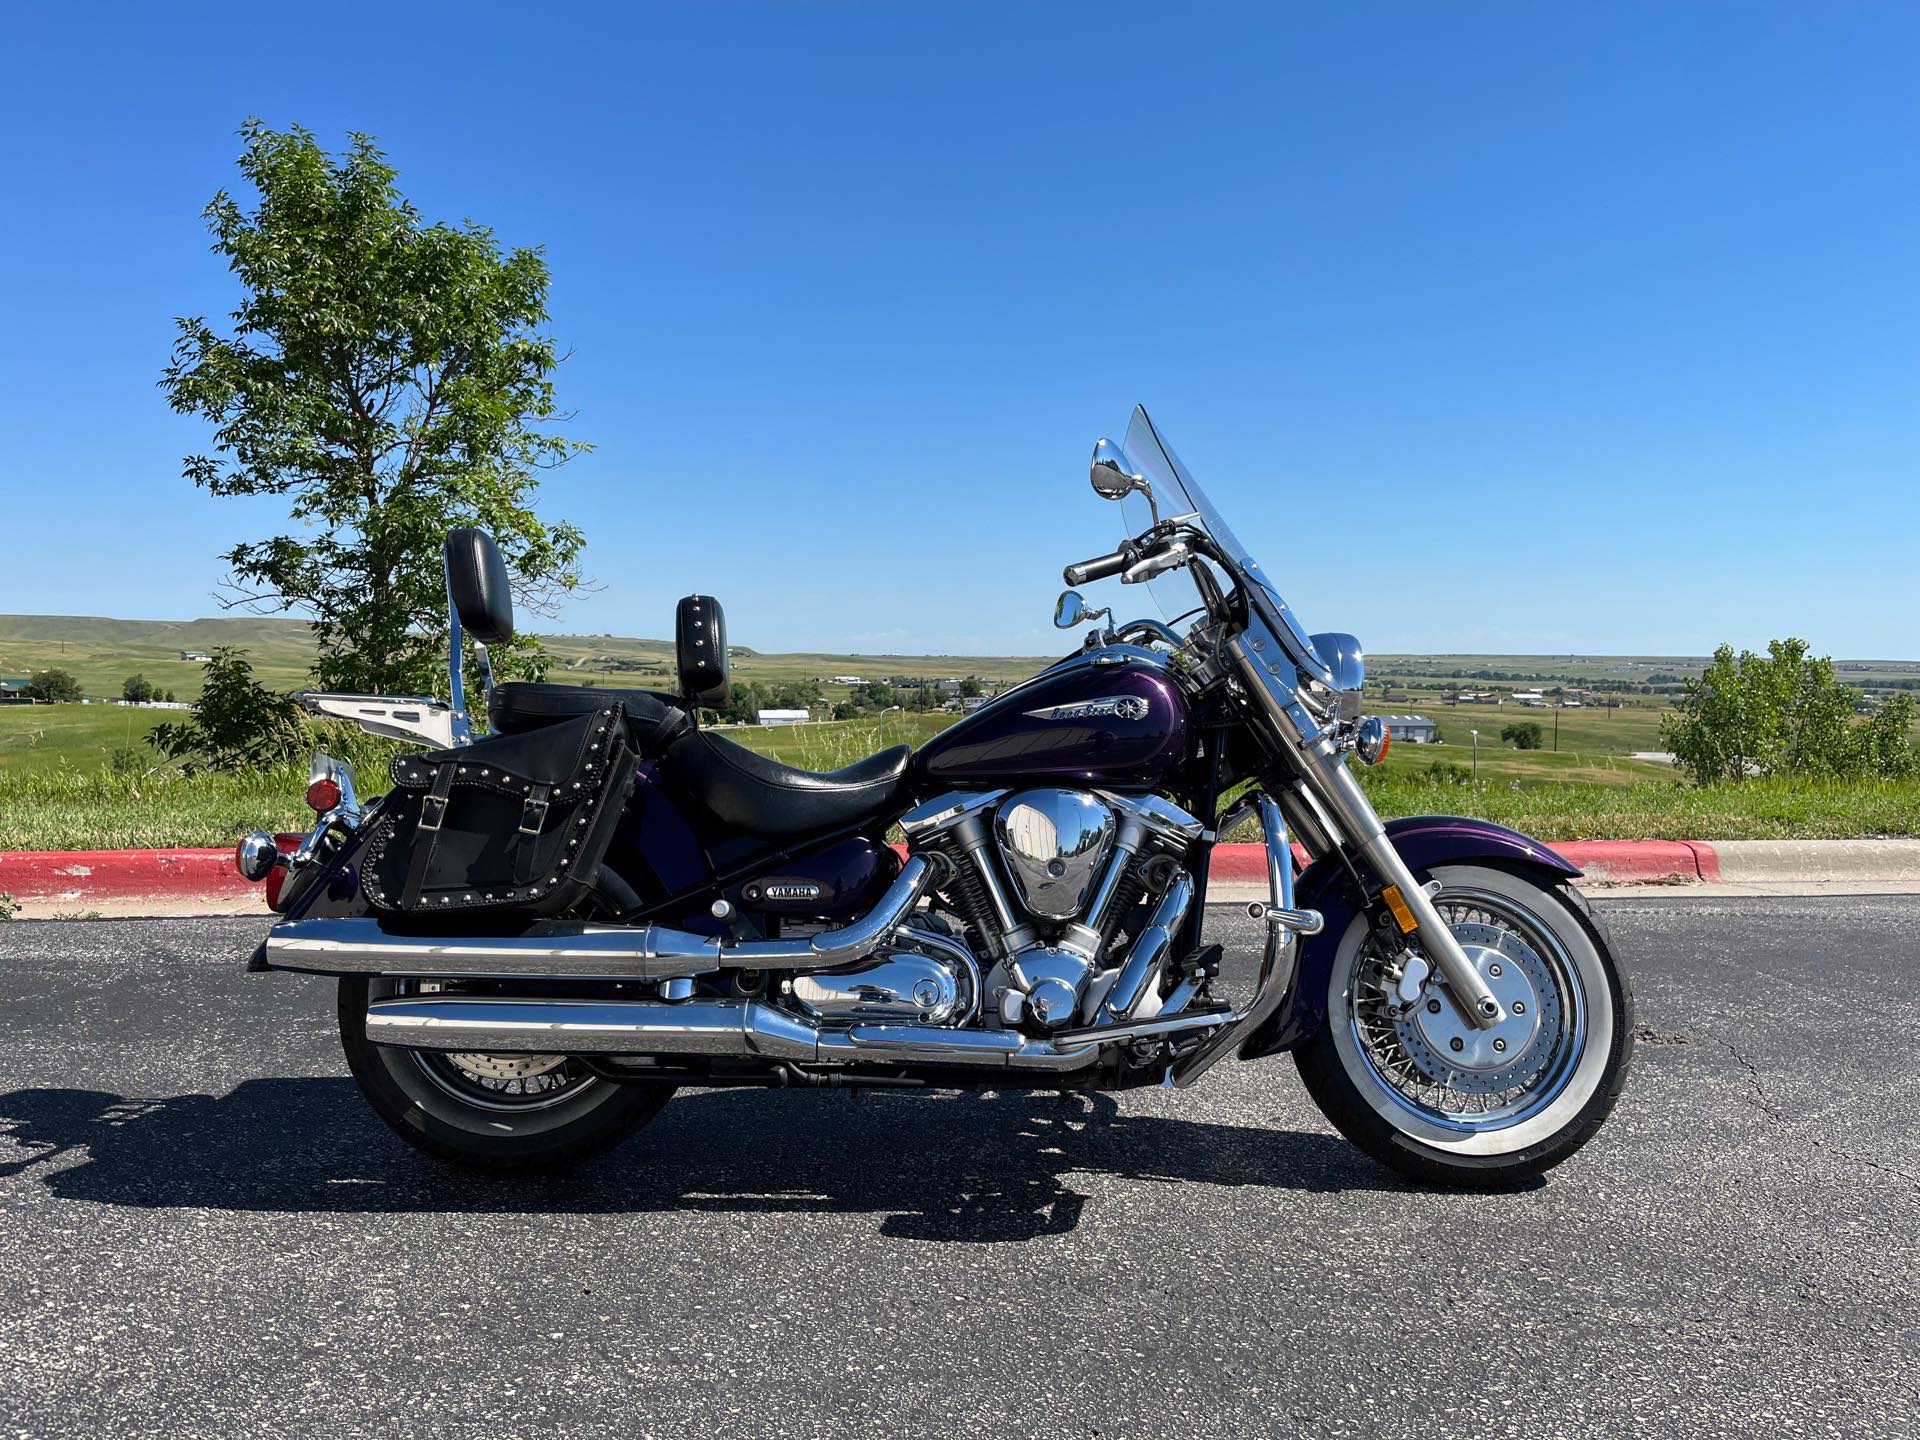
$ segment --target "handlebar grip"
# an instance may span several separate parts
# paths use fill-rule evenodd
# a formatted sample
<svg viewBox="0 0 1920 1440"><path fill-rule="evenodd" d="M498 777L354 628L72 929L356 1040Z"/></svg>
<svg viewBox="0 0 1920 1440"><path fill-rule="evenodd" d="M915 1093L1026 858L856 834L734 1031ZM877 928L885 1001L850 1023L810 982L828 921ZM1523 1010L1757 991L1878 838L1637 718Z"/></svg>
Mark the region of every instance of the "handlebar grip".
<svg viewBox="0 0 1920 1440"><path fill-rule="evenodd" d="M1068 585L1078 585L1105 578L1121 572L1132 562L1132 557L1125 548L1109 554L1066 566L1063 572L1063 578Z"/></svg>

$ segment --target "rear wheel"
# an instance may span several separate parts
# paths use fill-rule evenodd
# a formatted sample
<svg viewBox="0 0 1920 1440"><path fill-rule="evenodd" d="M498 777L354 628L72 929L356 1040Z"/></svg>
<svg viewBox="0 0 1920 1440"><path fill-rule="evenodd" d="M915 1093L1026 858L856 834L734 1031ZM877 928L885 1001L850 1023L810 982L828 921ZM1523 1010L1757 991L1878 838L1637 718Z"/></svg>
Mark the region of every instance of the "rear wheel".
<svg viewBox="0 0 1920 1440"><path fill-rule="evenodd" d="M1631 1049L1631 989L1584 900L1566 886L1547 886L1505 868L1460 865L1437 868L1419 878L1442 882L1435 905L1509 1015L1492 1031L1477 1030L1438 977L1428 978L1409 1004L1400 988L1405 952L1387 942L1361 916L1340 940L1330 978L1326 1024L1295 1056L1301 1075L1318 1106L1349 1139L1385 1164L1420 1180L1458 1186L1497 1186L1522 1182L1565 1160L1597 1132L1625 1083Z"/></svg>
<svg viewBox="0 0 1920 1440"><path fill-rule="evenodd" d="M350 1071L373 1109L408 1143L438 1159L469 1168L495 1172L526 1172L564 1168L610 1149L657 1114L672 1094L671 1088L616 1084L593 1074L577 1058L559 1055L452 1053L374 1045L365 1038L365 1018L369 1000L397 994L407 982L346 978L339 985L339 1030Z"/></svg>

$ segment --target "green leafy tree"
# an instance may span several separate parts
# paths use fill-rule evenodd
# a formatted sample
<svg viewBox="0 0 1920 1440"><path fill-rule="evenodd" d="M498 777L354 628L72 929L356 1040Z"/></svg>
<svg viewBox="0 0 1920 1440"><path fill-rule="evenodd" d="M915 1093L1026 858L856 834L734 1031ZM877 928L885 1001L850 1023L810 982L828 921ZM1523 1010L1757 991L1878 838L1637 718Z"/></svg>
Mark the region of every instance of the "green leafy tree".
<svg viewBox="0 0 1920 1440"><path fill-rule="evenodd" d="M305 614L318 632L317 680L328 689L430 694L442 673L447 619L440 555L447 530L475 523L492 531L506 559L518 602L538 613L579 582L576 562L584 540L575 526L542 521L533 510L540 473L587 447L542 428L558 417L551 378L559 357L546 325L549 271L538 249L503 250L485 226L426 224L396 186L396 172L369 136L352 134L345 154L328 154L304 128L279 133L249 120L238 168L256 196L251 208L223 190L204 211L215 245L242 289L229 333L219 333L201 317L180 318L174 354L160 382L173 409L214 425L214 454L187 457L183 473L216 496L286 496L296 532L240 544L228 553L232 605ZM495 664L508 673L539 673L538 646L518 637Z"/></svg>
<svg viewBox="0 0 1920 1440"><path fill-rule="evenodd" d="M1890 701L1864 723L1854 721L1856 693L1835 677L1831 659L1811 657L1805 640L1771 641L1765 657L1722 645L1700 678L1687 680L1675 712L1662 720L1661 739L1687 773L1699 783L1737 782L1752 776L1800 776L1830 779L1913 775L1920 766L1912 735L1913 707Z"/></svg>
<svg viewBox="0 0 1920 1440"><path fill-rule="evenodd" d="M159 690L141 674L134 674L123 683L122 698L128 702L145 703L159 698Z"/></svg>
<svg viewBox="0 0 1920 1440"><path fill-rule="evenodd" d="M1537 750L1541 748L1544 740L1544 729L1539 723L1530 721L1510 724L1501 729L1500 738L1520 750Z"/></svg>
<svg viewBox="0 0 1920 1440"><path fill-rule="evenodd" d="M721 718L730 723L751 725L757 723L759 709L767 705L768 701L758 685L752 682L735 683L730 690L728 702L721 710Z"/></svg>
<svg viewBox="0 0 1920 1440"><path fill-rule="evenodd" d="M77 679L65 669L53 668L34 673L29 677L27 691L32 698L43 702L56 703L71 703L80 701L83 697L83 691Z"/></svg>
<svg viewBox="0 0 1920 1440"><path fill-rule="evenodd" d="M273 692L255 680L244 651L220 646L205 665L203 688L187 721L157 725L149 734L146 742L167 757L181 761L189 774L203 768L230 771L251 769L283 762L306 752L311 738L296 703L288 696Z"/></svg>

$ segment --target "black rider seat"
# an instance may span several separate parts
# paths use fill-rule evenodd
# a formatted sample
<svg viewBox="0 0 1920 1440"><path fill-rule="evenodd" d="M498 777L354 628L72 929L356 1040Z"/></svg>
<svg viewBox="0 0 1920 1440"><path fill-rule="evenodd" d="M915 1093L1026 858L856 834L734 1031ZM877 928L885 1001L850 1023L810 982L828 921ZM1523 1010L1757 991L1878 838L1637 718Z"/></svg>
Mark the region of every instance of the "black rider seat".
<svg viewBox="0 0 1920 1440"><path fill-rule="evenodd" d="M690 722L676 697L649 691L524 682L508 682L495 685L489 701L489 716L494 732L505 734L520 733L602 710L617 702L625 710L634 747L645 757L655 756Z"/></svg>
<svg viewBox="0 0 1920 1440"><path fill-rule="evenodd" d="M690 802L730 829L773 840L794 838L852 826L883 815L905 795L911 750L900 744L833 772L810 772L770 759L707 730L696 730L673 743L662 761L662 776Z"/></svg>

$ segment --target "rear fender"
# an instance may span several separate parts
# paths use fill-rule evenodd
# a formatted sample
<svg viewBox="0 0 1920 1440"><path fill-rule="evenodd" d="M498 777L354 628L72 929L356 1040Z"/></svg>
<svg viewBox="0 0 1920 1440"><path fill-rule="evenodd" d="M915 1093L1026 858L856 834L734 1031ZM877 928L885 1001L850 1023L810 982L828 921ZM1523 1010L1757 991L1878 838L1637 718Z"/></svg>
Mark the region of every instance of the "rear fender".
<svg viewBox="0 0 1920 1440"><path fill-rule="evenodd" d="M1303 938L1299 968L1289 1001L1241 1046L1241 1058L1250 1059L1293 1048L1315 1035L1324 1022L1331 969L1339 943L1365 904L1346 865L1335 855L1318 858L1302 872L1295 885L1295 905L1320 911L1325 922L1318 934ZM1421 816L1387 821L1385 833L1409 868L1419 875L1439 865L1493 861L1536 872L1544 884L1559 884L1582 872L1539 841L1502 826L1465 817Z"/></svg>

